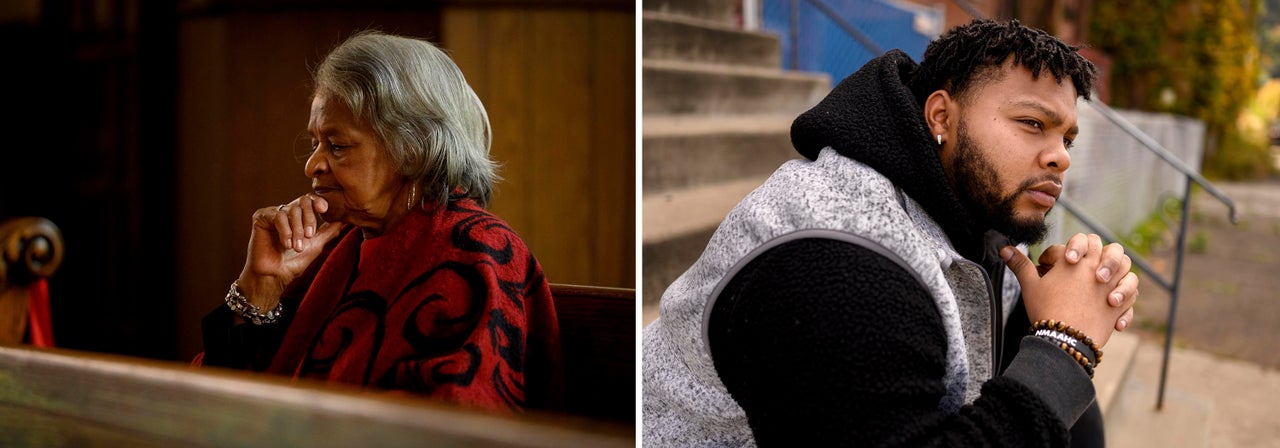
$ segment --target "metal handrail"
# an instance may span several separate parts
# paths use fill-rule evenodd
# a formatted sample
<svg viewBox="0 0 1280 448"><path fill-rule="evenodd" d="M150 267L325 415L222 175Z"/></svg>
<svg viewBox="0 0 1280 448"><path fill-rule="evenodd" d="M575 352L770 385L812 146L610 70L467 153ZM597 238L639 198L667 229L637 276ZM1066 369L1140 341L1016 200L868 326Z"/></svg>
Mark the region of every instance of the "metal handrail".
<svg viewBox="0 0 1280 448"><path fill-rule="evenodd" d="M1198 184L1207 192L1228 207L1229 219L1232 224L1238 224L1236 205L1233 200L1207 180L1195 170L1189 167L1147 134L1125 119L1104 103L1092 101L1088 101L1087 103L1114 124L1134 138L1144 146L1171 166L1184 174L1192 181ZM1094 98L1098 97L1094 92Z"/></svg>
<svg viewBox="0 0 1280 448"><path fill-rule="evenodd" d="M1236 208L1234 201L1147 134L1101 102L1087 101L1086 103L1117 127L1134 138L1144 147L1184 175L1186 182L1181 201L1181 213L1176 246L1173 279L1166 279L1145 260L1134 252L1129 255L1134 264L1159 286L1170 293L1170 304L1156 409L1162 410L1174 327L1179 296L1192 185L1197 183L1209 194L1227 206L1230 221L1234 224L1238 223ZM834 22L851 37L876 55L884 54L883 49L821 0L806 0ZM1066 211L1103 239L1124 244L1102 224L1087 215L1065 196L1057 200ZM798 13L800 0L791 0L789 37L791 41L791 69L798 69ZM951 0L955 4L975 19L986 19L985 15L966 0Z"/></svg>
<svg viewBox="0 0 1280 448"><path fill-rule="evenodd" d="M1228 207L1229 221L1233 224L1239 223L1234 201L1143 131L1121 116L1108 106L1100 102L1088 101L1087 103L1120 129L1134 138L1144 147L1159 157L1167 164L1183 174L1186 182L1181 200L1181 212L1176 244L1173 279L1167 280L1136 253L1129 253L1130 257L1139 268L1170 294L1170 305L1166 325L1166 337L1163 351L1160 380L1156 405L1156 410L1162 410L1167 382L1168 365L1171 352L1182 273L1182 268L1185 256L1185 244L1193 183L1198 184L1208 193ZM1108 241L1124 243L1117 239L1099 223L1091 219L1064 197L1059 200L1066 210L1089 229Z"/></svg>

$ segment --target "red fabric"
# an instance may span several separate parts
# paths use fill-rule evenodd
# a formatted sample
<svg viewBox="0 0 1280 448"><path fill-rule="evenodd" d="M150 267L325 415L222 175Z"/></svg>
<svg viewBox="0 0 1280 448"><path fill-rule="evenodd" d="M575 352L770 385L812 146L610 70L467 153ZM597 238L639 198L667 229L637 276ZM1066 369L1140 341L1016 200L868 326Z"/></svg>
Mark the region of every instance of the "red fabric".
<svg viewBox="0 0 1280 448"><path fill-rule="evenodd" d="M549 288L537 261L520 239L504 222L467 199L450 203L444 210L429 212L416 209L385 235L365 240L359 230L347 232L320 265L267 372L374 387L412 391L480 407L518 409L524 406L554 407L560 388L560 360L558 327Z"/></svg>
<svg viewBox="0 0 1280 448"><path fill-rule="evenodd" d="M54 347L47 280L43 278L37 278L30 287L28 310L28 328L31 344L38 347Z"/></svg>

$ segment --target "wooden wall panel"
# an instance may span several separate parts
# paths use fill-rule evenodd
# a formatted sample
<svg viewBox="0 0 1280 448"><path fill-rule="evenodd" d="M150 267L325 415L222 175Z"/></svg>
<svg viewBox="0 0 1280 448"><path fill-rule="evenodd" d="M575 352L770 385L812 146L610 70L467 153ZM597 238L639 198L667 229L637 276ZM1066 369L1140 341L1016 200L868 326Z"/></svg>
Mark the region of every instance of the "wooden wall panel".
<svg viewBox="0 0 1280 448"><path fill-rule="evenodd" d="M535 62L529 51L530 19L526 10L499 9L485 11L485 26L477 31L482 35L489 35L488 39L477 39L476 35L462 36L462 40L482 40L486 43L483 56L488 74L485 94L482 98L490 114L494 137L491 154L503 165L502 172L504 179L497 187L493 211L503 217L522 235L532 238L531 234L537 214L532 211L528 200L532 187L530 172L532 157L536 143L528 140L527 132L530 126L531 106L529 98L530 79L523 72ZM443 25L447 33L452 23L447 11ZM535 244L535 254L545 264L545 257ZM456 41L446 38L446 46Z"/></svg>
<svg viewBox="0 0 1280 448"><path fill-rule="evenodd" d="M447 7L443 13L443 44L453 54L487 108L494 131L492 156L503 164L503 178L490 209L507 220L532 248L552 282L633 288L635 284L634 120L635 92L634 14L631 9L529 7Z"/></svg>
<svg viewBox="0 0 1280 448"><path fill-rule="evenodd" d="M588 18L585 12L552 10L533 12L530 54L536 55L538 68L527 72L533 85L529 97L531 102L542 106L531 118L531 127L526 137L534 146L529 166L531 175L530 196L527 203L537 215L529 231L536 253L542 258L549 280L570 283L593 282L592 259L597 242L590 238L593 228L592 185L589 171L591 162L589 130L591 112L590 108Z"/></svg>
<svg viewBox="0 0 1280 448"><path fill-rule="evenodd" d="M238 246L232 244L235 224L247 224L249 220L230 207L231 195L225 194L226 188L234 181L226 150L233 139L229 131L231 94L227 87L228 57L225 21L206 20L191 23L180 29L181 55L179 62L180 85L200 88L179 88L178 109L179 121L177 171L176 237L178 241L176 275L179 356L185 357L201 350L200 318L217 304L219 285L235 280L237 252L242 263L247 242Z"/></svg>
<svg viewBox="0 0 1280 448"><path fill-rule="evenodd" d="M635 169L636 157L635 99L636 95L634 14L612 11L596 11L591 14L592 77L595 88L592 97L591 145L594 204L596 258L600 260L620 260L617 264L603 263L598 267L597 278L601 281L634 287L636 238L635 227Z"/></svg>

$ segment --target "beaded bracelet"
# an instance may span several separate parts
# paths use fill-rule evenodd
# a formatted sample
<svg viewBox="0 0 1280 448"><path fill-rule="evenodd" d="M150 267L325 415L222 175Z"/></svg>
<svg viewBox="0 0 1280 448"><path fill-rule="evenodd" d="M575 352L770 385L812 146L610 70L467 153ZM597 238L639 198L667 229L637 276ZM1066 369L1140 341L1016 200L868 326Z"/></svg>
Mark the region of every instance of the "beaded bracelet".
<svg viewBox="0 0 1280 448"><path fill-rule="evenodd" d="M1065 333L1050 329L1045 328L1031 331L1033 335L1042 337L1049 340L1057 342L1066 343L1070 348L1074 349L1082 354L1093 364L1097 364L1097 355L1090 347L1082 343L1077 339Z"/></svg>
<svg viewBox="0 0 1280 448"><path fill-rule="evenodd" d="M1058 342L1059 347L1065 351L1071 356L1084 368L1092 379L1095 368L1102 360L1103 353L1099 346L1089 337L1082 332L1062 322L1053 320L1043 320L1033 323L1028 333ZM1091 351L1096 356L1096 360L1091 360L1089 356L1081 352L1085 350ZM1057 333L1068 338L1068 340L1057 337L1058 335L1052 333ZM1077 344L1083 342L1082 346ZM1048 333L1041 330L1048 330ZM1069 342L1077 342L1072 344Z"/></svg>
<svg viewBox="0 0 1280 448"><path fill-rule="evenodd" d="M269 324L277 322L283 313L283 304L279 303L271 310L265 313L260 312L259 308L255 305L251 304L238 285L238 281L233 281L229 291L225 299L227 305L233 312L256 325Z"/></svg>
<svg viewBox="0 0 1280 448"><path fill-rule="evenodd" d="M1084 369L1091 379L1094 377L1094 365L1090 363L1088 359L1081 353L1065 343L1059 343L1060 348L1067 352L1068 355L1073 357Z"/></svg>

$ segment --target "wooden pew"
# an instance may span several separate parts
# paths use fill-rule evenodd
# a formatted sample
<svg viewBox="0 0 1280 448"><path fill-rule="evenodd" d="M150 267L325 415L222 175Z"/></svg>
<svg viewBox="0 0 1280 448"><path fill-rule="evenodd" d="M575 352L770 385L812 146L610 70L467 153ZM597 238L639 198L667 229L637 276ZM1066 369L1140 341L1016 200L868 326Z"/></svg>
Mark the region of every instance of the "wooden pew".
<svg viewBox="0 0 1280 448"><path fill-rule="evenodd" d="M551 289L559 323L565 371L565 410L571 414L635 424L636 365L635 338L637 330L635 290L571 285L552 284Z"/></svg>
<svg viewBox="0 0 1280 448"><path fill-rule="evenodd" d="M214 368L192 368L172 363L59 349L40 349L24 346L0 346L0 447L41 446L168 446L201 447L230 446L299 446L314 447L395 446L632 447L635 443L633 426L550 414L494 415L437 402L390 393Z"/></svg>

